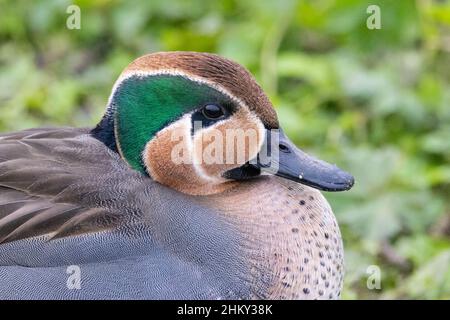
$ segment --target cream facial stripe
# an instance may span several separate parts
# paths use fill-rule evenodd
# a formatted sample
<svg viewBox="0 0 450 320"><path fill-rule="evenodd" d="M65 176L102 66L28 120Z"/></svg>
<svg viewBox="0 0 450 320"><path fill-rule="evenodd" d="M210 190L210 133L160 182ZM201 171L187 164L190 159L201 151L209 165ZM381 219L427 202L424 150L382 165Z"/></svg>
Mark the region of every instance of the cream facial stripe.
<svg viewBox="0 0 450 320"><path fill-rule="evenodd" d="M200 84L204 84L220 92L228 97L236 103L249 109L247 105L240 99L223 87L213 82L201 77L185 72L181 71L177 69L159 69L154 71L124 71L115 82L108 100L107 109L111 108L111 104L115 93L120 86L125 80L130 78L134 76L145 77L163 75L181 76L192 81L196 82Z"/></svg>
<svg viewBox="0 0 450 320"><path fill-rule="evenodd" d="M191 159L192 164L197 176L206 182L217 182L215 178L207 175L204 171L200 164L197 164L193 159L193 142L191 138L191 133L192 123L191 118L192 112L189 113L184 115L184 116L175 122L182 125L182 134L183 142L186 142L185 146L189 155ZM148 174L152 177L156 175L152 169L152 164L148 160L149 149L151 145L151 141L155 139L167 132L174 129L172 125L169 125L161 130L147 143L145 148L142 153L142 157L144 160Z"/></svg>
<svg viewBox="0 0 450 320"><path fill-rule="evenodd" d="M246 121L255 125L257 131L257 137L259 137L258 144L256 149L259 151L264 143L265 137L265 128L262 122L255 113L251 111L244 105L241 109ZM217 122L210 126L197 131L193 137L194 141L197 135L201 135L210 130L217 130L221 126L228 121L232 121L232 119L224 119ZM199 161L195 161L196 166L199 167L199 171L202 171L206 175L205 171L201 164L199 164ZM226 139L226 132L225 137ZM252 129L254 128L249 128Z"/></svg>
<svg viewBox="0 0 450 320"><path fill-rule="evenodd" d="M218 183L226 181L226 179L217 177L218 176L212 176L208 174L203 166L203 159L195 159L196 155L192 147L192 144L195 140L197 136L201 136L207 131L211 130L215 130L223 124L232 119L225 119L216 122L213 125L206 128L203 128L195 132L194 136L190 141L191 147L190 151L193 158L193 165L197 175L203 179L214 183ZM260 150L264 141L265 135L265 129L263 124L256 115L252 112L244 104L243 108L248 115L248 120L253 122L257 129L259 138L258 143L257 150ZM191 130L187 133L190 135Z"/></svg>

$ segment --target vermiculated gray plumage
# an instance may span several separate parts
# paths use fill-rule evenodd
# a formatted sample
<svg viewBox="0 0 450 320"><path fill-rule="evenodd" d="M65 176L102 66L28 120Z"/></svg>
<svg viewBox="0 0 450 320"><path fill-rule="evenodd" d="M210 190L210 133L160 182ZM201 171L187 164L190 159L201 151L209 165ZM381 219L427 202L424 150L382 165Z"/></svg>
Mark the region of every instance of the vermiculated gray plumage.
<svg viewBox="0 0 450 320"><path fill-rule="evenodd" d="M99 141L91 137L87 129L59 128L55 129L47 128L0 135L0 299L109 299L160 299L249 298L251 294L250 272L240 249L242 239L237 231L219 215L211 214L211 209L188 200L187 196L165 187L129 168L119 156ZM66 268L75 264L81 268L81 289L68 289Z"/></svg>

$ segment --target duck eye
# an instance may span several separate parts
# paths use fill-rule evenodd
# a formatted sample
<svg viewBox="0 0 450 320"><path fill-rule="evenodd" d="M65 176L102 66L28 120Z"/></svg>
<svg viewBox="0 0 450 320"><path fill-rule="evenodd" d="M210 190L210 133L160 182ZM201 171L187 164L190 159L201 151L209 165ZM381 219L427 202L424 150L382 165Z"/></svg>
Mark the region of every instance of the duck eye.
<svg viewBox="0 0 450 320"><path fill-rule="evenodd" d="M224 116L225 115L225 111L223 107L213 104L209 104L207 105L206 105L202 108L202 112L203 114L206 118L215 120L220 118Z"/></svg>

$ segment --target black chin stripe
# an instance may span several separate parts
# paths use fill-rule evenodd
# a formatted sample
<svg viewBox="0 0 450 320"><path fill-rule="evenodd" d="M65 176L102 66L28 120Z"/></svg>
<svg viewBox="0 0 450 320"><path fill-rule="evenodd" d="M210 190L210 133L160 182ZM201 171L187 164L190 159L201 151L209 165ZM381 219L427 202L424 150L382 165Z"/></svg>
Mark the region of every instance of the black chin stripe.
<svg viewBox="0 0 450 320"><path fill-rule="evenodd" d="M222 176L227 179L238 180L245 180L253 178L258 176L261 174L261 170L247 163L242 166L225 172Z"/></svg>

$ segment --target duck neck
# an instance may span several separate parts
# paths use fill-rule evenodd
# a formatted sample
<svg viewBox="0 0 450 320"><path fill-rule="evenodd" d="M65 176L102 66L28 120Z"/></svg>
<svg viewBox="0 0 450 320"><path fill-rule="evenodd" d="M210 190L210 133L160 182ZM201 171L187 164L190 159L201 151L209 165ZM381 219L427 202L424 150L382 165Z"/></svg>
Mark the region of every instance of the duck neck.
<svg viewBox="0 0 450 320"><path fill-rule="evenodd" d="M219 195L212 196L219 212L238 229L243 236L242 247L251 264L252 275L251 276L255 297L278 299L288 299L339 298L343 277L343 255L341 235L334 216L325 198L316 190L274 177L267 177L244 183L233 189Z"/></svg>

